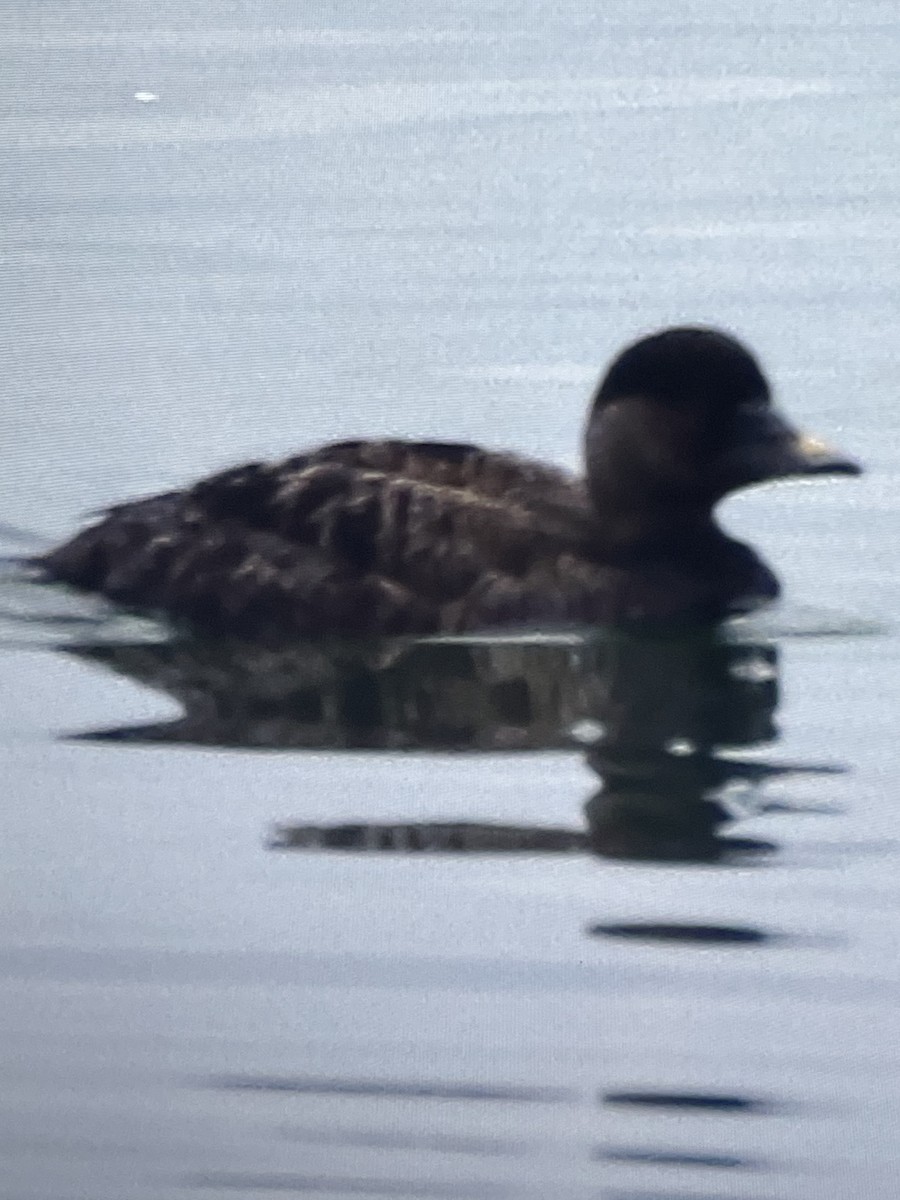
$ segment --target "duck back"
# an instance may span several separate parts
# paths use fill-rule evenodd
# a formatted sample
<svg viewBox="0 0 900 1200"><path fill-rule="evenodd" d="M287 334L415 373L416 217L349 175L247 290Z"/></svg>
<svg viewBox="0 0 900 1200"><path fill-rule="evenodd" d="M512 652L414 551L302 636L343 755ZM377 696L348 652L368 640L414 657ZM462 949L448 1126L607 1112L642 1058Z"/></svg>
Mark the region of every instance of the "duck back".
<svg viewBox="0 0 900 1200"><path fill-rule="evenodd" d="M502 592L504 614L512 601L525 620L534 617L535 593L560 569L560 559L584 556L590 513L581 481L557 468L464 444L353 441L330 444L274 464L252 463L220 472L187 489L110 508L99 521L39 561L49 576L139 610L158 610L210 632L256 637L422 633L481 625ZM549 604L558 616L559 598Z"/></svg>

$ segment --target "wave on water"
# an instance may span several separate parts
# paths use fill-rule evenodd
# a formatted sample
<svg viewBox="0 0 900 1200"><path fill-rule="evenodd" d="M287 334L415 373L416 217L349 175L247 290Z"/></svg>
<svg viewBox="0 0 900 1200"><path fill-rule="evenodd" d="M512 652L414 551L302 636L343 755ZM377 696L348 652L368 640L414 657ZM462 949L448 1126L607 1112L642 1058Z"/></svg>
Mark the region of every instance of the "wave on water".
<svg viewBox="0 0 900 1200"><path fill-rule="evenodd" d="M22 557L0 556L0 646L21 648L51 646L70 641L113 642L126 640L130 642L163 641L171 637L171 632L163 623L122 611L100 597L78 593L63 585L38 582L34 571Z"/></svg>
<svg viewBox="0 0 900 1200"><path fill-rule="evenodd" d="M890 623L883 619L851 613L843 610L815 605L785 603L776 605L757 613L731 619L726 626L728 632L738 640L758 641L762 639L777 640L804 638L849 638L885 636L891 632Z"/></svg>

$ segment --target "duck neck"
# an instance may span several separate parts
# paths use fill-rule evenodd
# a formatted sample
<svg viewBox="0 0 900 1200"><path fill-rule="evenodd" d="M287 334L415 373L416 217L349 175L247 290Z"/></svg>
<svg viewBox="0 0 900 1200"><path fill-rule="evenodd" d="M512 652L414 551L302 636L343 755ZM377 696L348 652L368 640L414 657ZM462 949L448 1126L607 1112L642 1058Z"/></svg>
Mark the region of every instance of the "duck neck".
<svg viewBox="0 0 900 1200"><path fill-rule="evenodd" d="M686 437L670 409L639 398L602 405L591 412L585 434L586 485L592 506L593 540L599 553L612 561L658 562L675 559L683 566L696 559L708 564L718 547L731 542L716 524L712 509L720 496L703 488L703 472L693 469L690 458L680 451Z"/></svg>
<svg viewBox="0 0 900 1200"><path fill-rule="evenodd" d="M640 486L626 487L616 481L591 479L589 487L594 512L593 539L598 552L608 560L628 562L633 559L642 562L675 560L684 566L696 558L708 561L711 551L732 542L717 524L711 505L696 499L652 494Z"/></svg>

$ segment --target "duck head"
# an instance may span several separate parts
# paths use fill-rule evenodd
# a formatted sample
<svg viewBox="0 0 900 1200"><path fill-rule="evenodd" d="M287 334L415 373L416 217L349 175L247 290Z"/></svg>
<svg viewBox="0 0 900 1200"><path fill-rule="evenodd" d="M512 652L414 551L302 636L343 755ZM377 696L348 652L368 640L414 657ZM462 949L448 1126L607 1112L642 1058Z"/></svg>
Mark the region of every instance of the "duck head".
<svg viewBox="0 0 900 1200"><path fill-rule="evenodd" d="M800 432L773 406L769 384L754 356L736 339L712 328L686 327L665 329L628 346L612 363L594 395L585 437L588 486L599 517L619 522L623 538L646 528L663 529L673 523L709 519L714 505L730 492L750 485L787 477L827 474L860 475L860 466L816 438Z"/></svg>

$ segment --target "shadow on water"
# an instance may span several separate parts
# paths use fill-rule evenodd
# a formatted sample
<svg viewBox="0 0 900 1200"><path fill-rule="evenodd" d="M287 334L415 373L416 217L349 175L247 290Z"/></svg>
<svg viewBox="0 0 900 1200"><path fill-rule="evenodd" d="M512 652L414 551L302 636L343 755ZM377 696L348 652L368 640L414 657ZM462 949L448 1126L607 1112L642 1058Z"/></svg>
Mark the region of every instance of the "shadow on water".
<svg viewBox="0 0 900 1200"><path fill-rule="evenodd" d="M297 645L280 650L233 643L174 640L70 643L59 650L173 696L183 711L176 720L76 733L74 738L121 744L186 744L257 749L479 752L569 750L581 754L602 785L584 804L584 828L513 825L485 821L380 822L372 818L328 824L279 823L269 842L274 849L415 853L589 853L610 858L668 862L756 861L775 851L775 844L726 832L744 814L797 808L765 805L761 790L767 780L794 773L836 773L836 766L766 761L745 756L746 751L777 740L778 650L772 641L746 639L721 626L655 633L594 632L590 634ZM694 931L694 940L751 940L748 931Z"/></svg>

